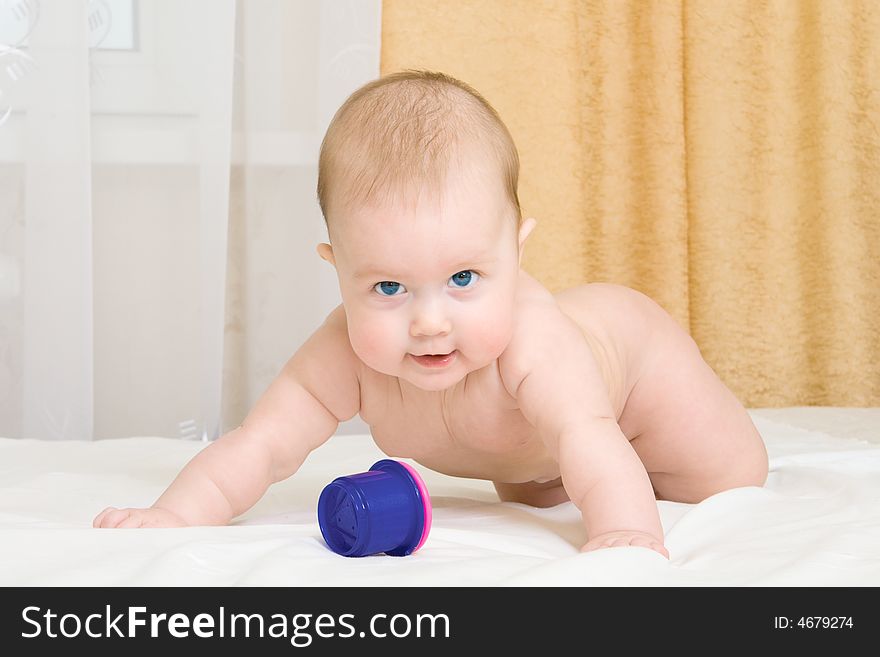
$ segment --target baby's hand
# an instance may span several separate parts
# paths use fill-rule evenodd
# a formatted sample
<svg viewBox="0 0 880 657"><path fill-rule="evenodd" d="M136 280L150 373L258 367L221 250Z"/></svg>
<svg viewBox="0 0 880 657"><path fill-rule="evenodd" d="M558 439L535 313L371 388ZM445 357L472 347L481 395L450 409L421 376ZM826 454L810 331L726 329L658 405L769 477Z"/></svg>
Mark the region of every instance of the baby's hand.
<svg viewBox="0 0 880 657"><path fill-rule="evenodd" d="M593 538L589 541L581 548L581 552L587 552L601 548L610 547L631 546L640 546L647 547L656 551L669 559L669 554L662 542L657 540L654 536L646 532L635 531L631 530L624 530L604 533Z"/></svg>
<svg viewBox="0 0 880 657"><path fill-rule="evenodd" d="M151 507L146 509L132 508L118 509L114 507L108 507L99 514L93 521L93 528L144 528L181 527L189 525L182 518L170 511L164 509Z"/></svg>

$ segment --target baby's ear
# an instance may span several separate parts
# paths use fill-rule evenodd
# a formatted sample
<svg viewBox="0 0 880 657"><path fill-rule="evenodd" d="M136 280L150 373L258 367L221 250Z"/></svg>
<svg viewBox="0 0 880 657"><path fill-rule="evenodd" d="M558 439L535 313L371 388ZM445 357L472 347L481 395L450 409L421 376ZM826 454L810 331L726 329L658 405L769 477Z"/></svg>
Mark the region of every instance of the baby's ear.
<svg viewBox="0 0 880 657"><path fill-rule="evenodd" d="M519 250L520 264L522 257L523 249L525 242L536 225L537 221L533 218L527 218L520 228L518 239L519 243Z"/></svg>
<svg viewBox="0 0 880 657"><path fill-rule="evenodd" d="M317 245L317 252L320 257L335 267L335 258L333 254L332 245L325 243L321 243Z"/></svg>

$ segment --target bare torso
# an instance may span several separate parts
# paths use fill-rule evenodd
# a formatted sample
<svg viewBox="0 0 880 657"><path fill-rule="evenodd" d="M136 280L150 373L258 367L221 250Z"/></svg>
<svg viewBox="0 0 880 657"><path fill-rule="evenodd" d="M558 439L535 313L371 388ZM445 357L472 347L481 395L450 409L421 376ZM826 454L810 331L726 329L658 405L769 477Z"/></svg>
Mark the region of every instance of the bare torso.
<svg viewBox="0 0 880 657"><path fill-rule="evenodd" d="M431 469L450 475L513 483L550 480L560 476L559 465L518 408L516 401L504 387L497 360L482 369L472 372L456 385L439 392L421 390L410 383L363 366L360 373L361 401L360 415L369 426L375 442L388 456L410 458ZM646 396L638 389L648 387L644 381L638 386L647 365L646 355L651 353L650 343L656 336L648 308L642 308L638 293L616 285L594 284L572 288L553 295L527 273L521 272L516 317L526 316L532 304L543 303L551 296L561 311L579 326L596 359L622 432L631 440L641 434L639 400Z"/></svg>

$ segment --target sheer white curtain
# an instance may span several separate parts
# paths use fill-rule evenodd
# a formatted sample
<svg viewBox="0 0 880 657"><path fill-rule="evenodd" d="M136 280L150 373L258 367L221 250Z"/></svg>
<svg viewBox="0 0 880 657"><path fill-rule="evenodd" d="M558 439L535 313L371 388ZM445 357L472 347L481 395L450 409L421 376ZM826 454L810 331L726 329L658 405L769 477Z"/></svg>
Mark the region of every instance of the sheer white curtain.
<svg viewBox="0 0 880 657"><path fill-rule="evenodd" d="M0 436L48 439L84 439L144 435L214 438L239 421L281 366L340 300L333 270L315 255L315 243L327 240L314 194L318 145L335 108L355 87L379 74L380 0L317 2L285 0L0 0Z"/></svg>

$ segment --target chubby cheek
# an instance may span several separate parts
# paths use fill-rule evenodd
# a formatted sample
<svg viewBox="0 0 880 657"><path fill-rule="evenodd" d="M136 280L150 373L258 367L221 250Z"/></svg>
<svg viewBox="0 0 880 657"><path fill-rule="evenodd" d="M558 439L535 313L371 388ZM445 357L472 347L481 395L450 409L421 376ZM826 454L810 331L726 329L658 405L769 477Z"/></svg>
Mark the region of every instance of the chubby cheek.
<svg viewBox="0 0 880 657"><path fill-rule="evenodd" d="M380 315L372 315L368 318L359 318L356 314L349 317L348 327L352 349L362 362L374 370L389 374L393 373L406 349L406 345L397 343L397 333L392 323Z"/></svg>
<svg viewBox="0 0 880 657"><path fill-rule="evenodd" d="M469 318L469 324L466 329L459 332L462 337L461 344L461 350L473 360L478 367L482 367L496 359L504 352L513 335L513 302L502 297L497 299L479 315Z"/></svg>

